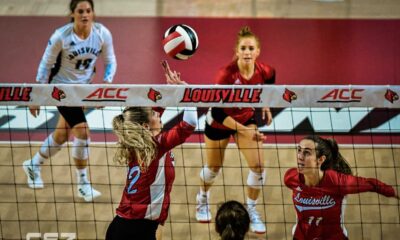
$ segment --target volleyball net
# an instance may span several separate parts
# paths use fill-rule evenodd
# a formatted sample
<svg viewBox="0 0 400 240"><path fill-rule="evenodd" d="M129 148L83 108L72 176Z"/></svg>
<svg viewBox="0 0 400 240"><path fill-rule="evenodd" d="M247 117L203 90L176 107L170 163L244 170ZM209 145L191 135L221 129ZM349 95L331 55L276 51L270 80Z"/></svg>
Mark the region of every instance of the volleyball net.
<svg viewBox="0 0 400 240"><path fill-rule="evenodd" d="M126 167L113 162L116 138L112 132L111 120L127 106L154 106L166 108L162 120L166 129L172 127L181 119L183 108L187 106L197 107L199 122L194 134L181 146L174 149L176 178L172 189L169 216L163 231L163 239L216 239L214 223L202 224L195 221L196 195L200 188L199 172L207 160L203 135L207 108L212 107L256 107L258 128L268 137L263 146L267 178L257 205L267 228L266 235L249 234L248 239L292 239L291 230L296 218L290 191L283 185L283 177L286 170L296 166L296 146L303 136L315 134L336 139L345 158L349 161L354 173L361 176L377 178L399 189L400 175L400 86L329 85L325 86L291 85L262 86L168 85L72 85L0 84L0 194L0 239L104 239L106 230L115 215L115 209L119 204L126 179ZM65 143L59 153L42 165L43 189L28 189L26 176L21 164L36 153L43 141L56 127L58 112L56 106L84 106L91 134L89 162L89 177L92 185L103 194L92 202L86 202L77 196L76 187L75 165L71 153L72 142ZM351 239L396 239L400 232L400 210L398 201L380 196L375 193L348 195L344 222ZM215 216L218 205L227 200L245 202L248 170L246 161L232 139L226 151L222 171L211 189L211 213ZM268 127L262 122L258 109L266 106L272 107L273 123ZM41 114L34 119L27 107L33 105L41 106Z"/></svg>

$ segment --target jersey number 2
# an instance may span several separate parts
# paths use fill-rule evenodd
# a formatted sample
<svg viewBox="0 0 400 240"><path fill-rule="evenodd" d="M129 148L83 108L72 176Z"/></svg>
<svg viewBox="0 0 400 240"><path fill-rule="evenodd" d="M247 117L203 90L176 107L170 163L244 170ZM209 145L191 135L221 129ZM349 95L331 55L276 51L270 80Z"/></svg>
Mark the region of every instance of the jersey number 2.
<svg viewBox="0 0 400 240"><path fill-rule="evenodd" d="M128 179L131 180L131 181L127 190L128 194L133 194L137 192L137 191L138 190L133 188L135 183L137 182L140 176L140 170L139 166L134 166L136 167L131 168L128 175Z"/></svg>

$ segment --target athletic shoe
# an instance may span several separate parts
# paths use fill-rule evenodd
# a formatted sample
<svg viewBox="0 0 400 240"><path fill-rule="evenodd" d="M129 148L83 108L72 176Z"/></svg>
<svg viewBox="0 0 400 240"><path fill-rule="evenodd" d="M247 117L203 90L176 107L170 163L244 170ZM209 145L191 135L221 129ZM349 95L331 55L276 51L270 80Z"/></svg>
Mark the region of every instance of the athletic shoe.
<svg viewBox="0 0 400 240"><path fill-rule="evenodd" d="M255 207L255 206L253 207L247 207L247 210L249 214L250 218L250 230L255 233L260 234L264 234L266 231L266 227Z"/></svg>
<svg viewBox="0 0 400 240"><path fill-rule="evenodd" d="M203 195L202 197L199 192L196 197L197 202L196 213L196 220L201 223L208 223L210 222L212 218L209 205L208 202L208 197Z"/></svg>
<svg viewBox="0 0 400 240"><path fill-rule="evenodd" d="M78 195L78 196L83 198L85 201L89 202L98 197L101 196L101 193L92 187L90 183L89 182L85 182L83 183L79 183L77 187Z"/></svg>
<svg viewBox="0 0 400 240"><path fill-rule="evenodd" d="M27 176L27 180L28 184L29 187L34 189L39 188L43 188L44 186L43 181L41 177L40 166L38 165L33 165L31 161L32 160L27 160L23 162L23 169L25 172Z"/></svg>

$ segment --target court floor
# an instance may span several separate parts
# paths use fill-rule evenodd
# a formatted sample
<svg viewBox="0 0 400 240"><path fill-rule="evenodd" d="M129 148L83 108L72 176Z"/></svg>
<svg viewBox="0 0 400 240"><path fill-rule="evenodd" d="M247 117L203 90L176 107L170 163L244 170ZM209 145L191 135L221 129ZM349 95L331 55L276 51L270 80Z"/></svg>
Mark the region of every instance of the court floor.
<svg viewBox="0 0 400 240"><path fill-rule="evenodd" d="M68 146L61 150L52 161L46 162L42 169L42 175L45 182L45 188L41 190L33 190L27 187L25 175L21 167L22 162L38 150L38 146L14 142L1 144L0 167L0 197L1 239L25 239L27 233L76 233L78 239L103 239L108 225L112 219L120 199L125 180L126 168L113 164L113 143L96 143L91 145L90 166L90 177L94 187L102 192L102 196L91 203L87 203L78 197L74 186L76 182L75 171L71 164ZM217 239L213 224L200 224L195 221L195 195L199 188L198 173L204 161L204 145L190 143L174 149L176 164L176 177L171 195L171 206L168 220L164 227L163 239ZM267 223L267 235L248 234L248 239L291 239L291 229L295 220L295 214L289 191L283 184L283 175L288 168L295 166L295 146L278 147L274 145L265 145L267 181L257 207ZM397 239L400 233L399 204L398 200L386 198L373 193L349 196L345 216L345 223L351 239ZM400 185L400 148L343 148L342 152L358 175L377 178L392 185ZM227 150L226 161L222 172L211 191L212 214L215 214L217 205L226 200L235 199L243 202L245 198L245 179L247 175L246 163L233 144Z"/></svg>

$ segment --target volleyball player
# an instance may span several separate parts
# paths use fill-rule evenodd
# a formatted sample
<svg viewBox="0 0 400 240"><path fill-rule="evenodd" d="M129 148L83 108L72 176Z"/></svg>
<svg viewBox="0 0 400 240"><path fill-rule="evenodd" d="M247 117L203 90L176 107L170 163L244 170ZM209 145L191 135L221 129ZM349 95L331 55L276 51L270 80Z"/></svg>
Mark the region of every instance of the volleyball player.
<svg viewBox="0 0 400 240"><path fill-rule="evenodd" d="M123 113L113 118L113 131L118 136L117 150L114 160L121 164L128 165L126 186L125 186L119 206L116 211L117 214L109 226L106 235L106 240L138 239L149 240L156 239L156 231L159 224L163 225L168 215L168 211L170 203L170 194L175 176L174 163L174 159L171 149L183 143L193 132L197 124L197 112L196 108L185 108L182 121L169 130L161 132L162 126L160 117L161 113L158 109L147 107L126 107ZM166 77L169 84L187 84L178 78L175 73L170 72L169 74L172 78Z"/></svg>
<svg viewBox="0 0 400 240"><path fill-rule="evenodd" d="M244 240L245 236L249 229L250 222L250 218L248 213L245 207L240 203L236 201L228 201L221 205L218 209L215 220L215 229L221 238L221 240Z"/></svg>
<svg viewBox="0 0 400 240"><path fill-rule="evenodd" d="M98 57L102 55L105 65L105 71L103 79L105 83L111 83L116 71L116 59L113 46L111 33L106 27L99 23L94 22L94 5L92 0L71 0L69 6L70 10L71 22L62 27L57 29L53 34L50 39L39 66L36 81L43 84L87 84L92 81L95 71L95 64ZM77 184L78 196L84 198L85 201L91 201L95 198L101 196L100 192L91 187L90 181L88 180L87 169L89 154L89 147L90 142L89 129L85 115L82 107L57 107L60 114L55 130L49 135L33 158L24 162L23 167L28 177L28 185L32 188L43 188L44 185L40 173L40 166L43 162L52 157L60 150L62 146L68 139L71 134L74 137L71 155L74 159L77 168L76 172L78 177ZM35 117L39 115L40 110L40 106L30 106L30 113Z"/></svg>
<svg viewBox="0 0 400 240"><path fill-rule="evenodd" d="M205 148L207 159L207 163L200 172L201 187L197 197L196 219L200 222L209 222L212 218L209 206L210 189L215 179L219 174L224 161L225 151L231 136L233 136L239 149L247 161L249 169L249 173L247 179L247 196L246 205L249 212L251 221L250 230L256 233L266 233L266 227L260 215L256 209L257 200L259 196L261 189L265 182L266 174L264 168L264 156L262 142L267 138L257 130L254 108L214 108L209 109L206 120L205 133ZM258 37L246 26L239 31L235 48L235 56L233 61L218 72L215 81L216 84L234 85L248 85L271 84L275 82L275 70L271 67L256 60L260 54L260 42ZM262 109L262 118L268 126L272 121L272 115L268 106Z"/></svg>
<svg viewBox="0 0 400 240"><path fill-rule="evenodd" d="M349 165L340 153L336 141L332 139L325 139L318 136L308 136L301 140L297 149L297 168L292 168L287 171L284 178L285 185L293 191L292 197L297 215L297 222L293 229L293 239L301 240L312 239L337 240L348 239L347 231L344 225L344 217L345 195L364 192L376 192L387 197L394 197L399 198L394 188L376 179L353 176Z"/></svg>

